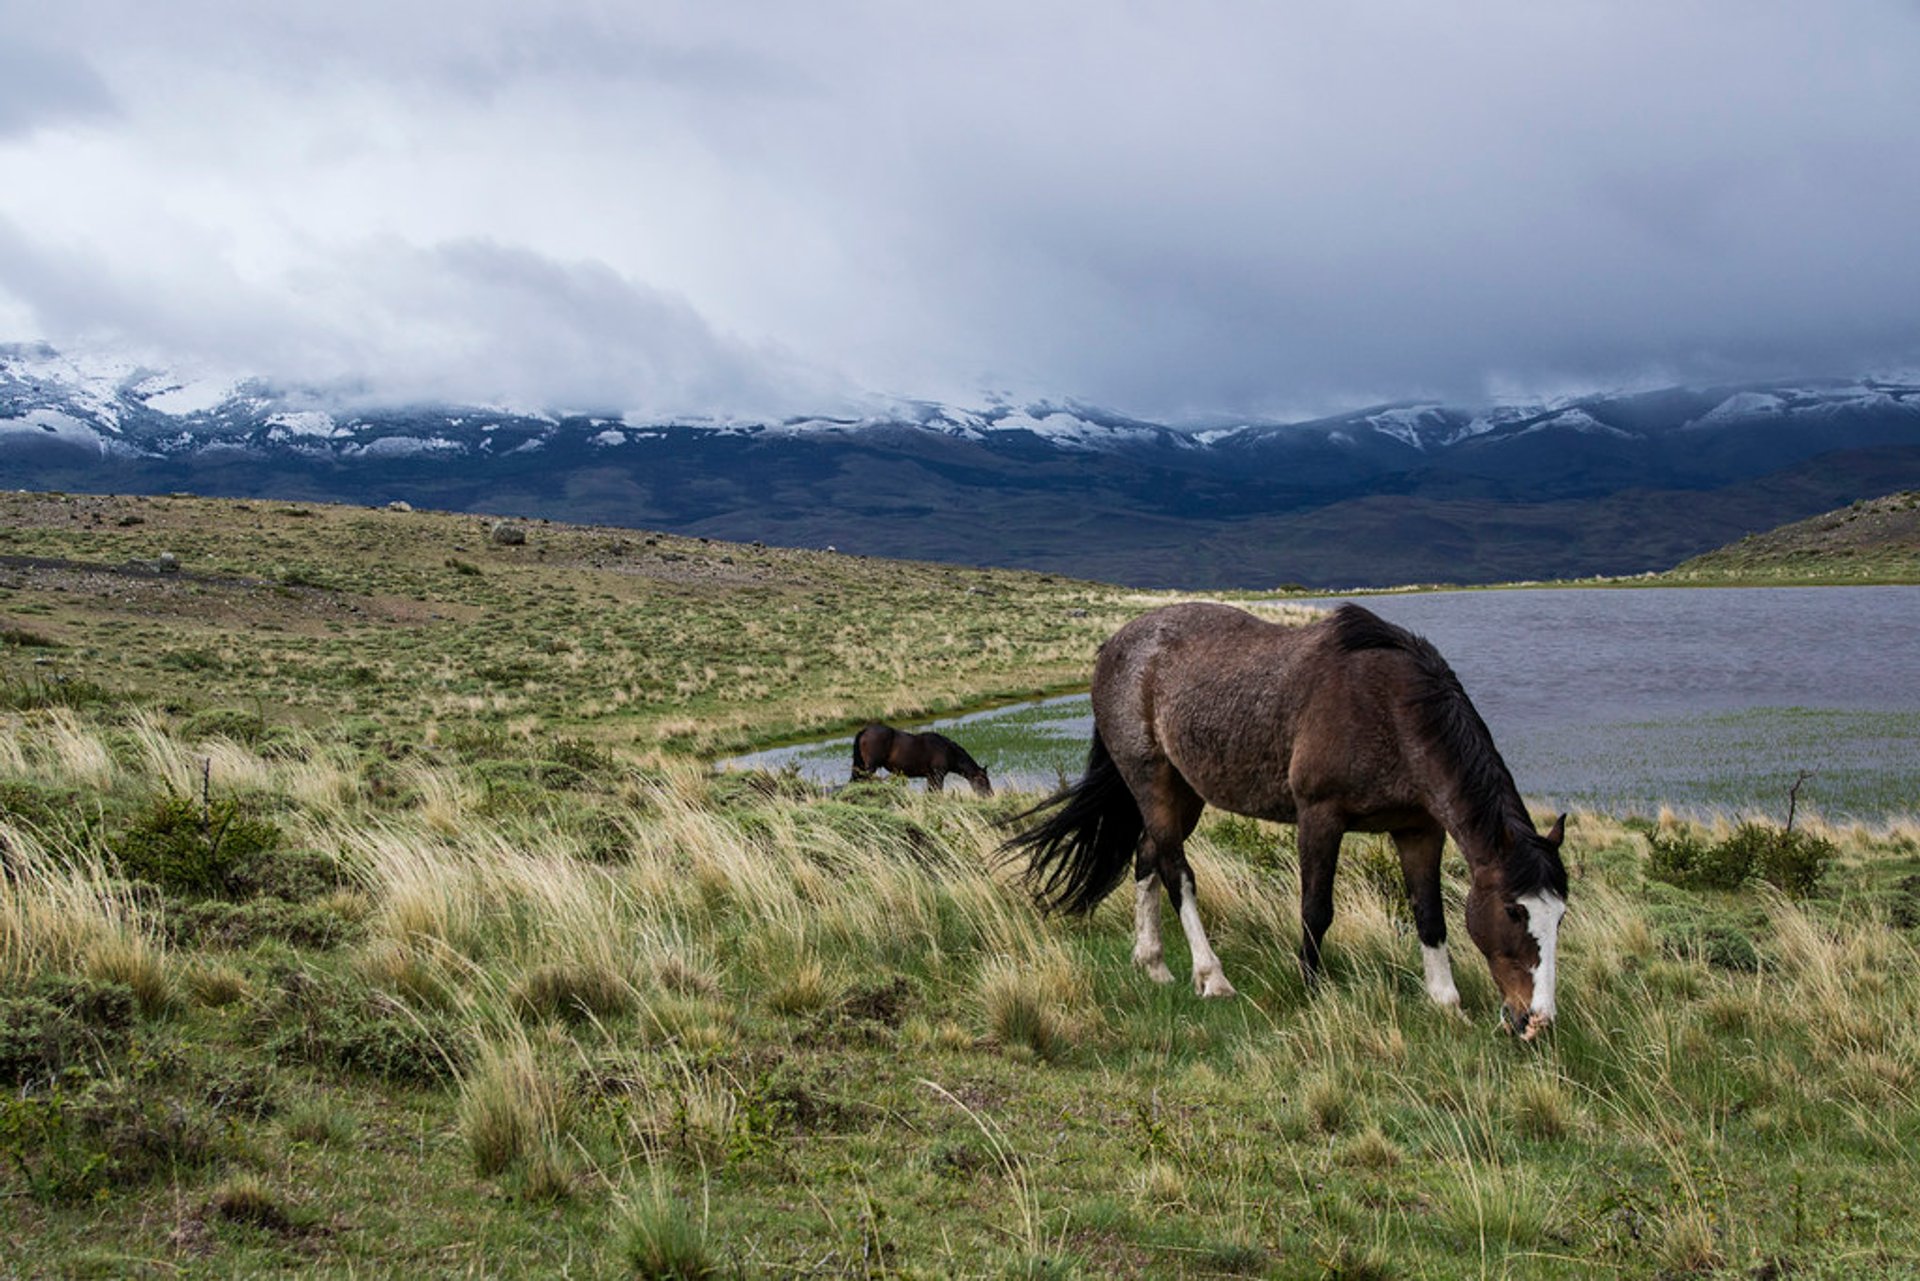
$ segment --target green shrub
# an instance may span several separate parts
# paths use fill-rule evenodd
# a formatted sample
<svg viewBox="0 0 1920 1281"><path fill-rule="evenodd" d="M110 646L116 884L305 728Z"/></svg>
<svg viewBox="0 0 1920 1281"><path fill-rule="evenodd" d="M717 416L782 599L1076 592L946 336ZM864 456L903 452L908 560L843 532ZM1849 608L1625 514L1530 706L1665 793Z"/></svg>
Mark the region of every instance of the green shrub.
<svg viewBox="0 0 1920 1281"><path fill-rule="evenodd" d="M538 770L540 783L549 788L559 790L583 789L611 774L614 768L613 758L606 749L588 740L577 738L559 738L545 745Z"/></svg>
<svg viewBox="0 0 1920 1281"><path fill-rule="evenodd" d="M602 1020L631 1012L636 1004L635 992L621 976L602 965L580 962L557 962L534 967L514 985L511 995L516 1010L524 1019L558 1018L571 1023Z"/></svg>
<svg viewBox="0 0 1920 1281"><path fill-rule="evenodd" d="M95 1082L73 1096L58 1089L45 1094L0 1092L0 1158L13 1168L31 1194L45 1201L77 1201L95 1198L111 1187L133 1185L184 1169L206 1165L218 1156L220 1131L208 1109L197 1101L176 1097L151 1080L129 1080L111 1083Z"/></svg>
<svg viewBox="0 0 1920 1281"><path fill-rule="evenodd" d="M165 927L169 941L179 947L242 949L267 939L278 939L296 947L325 951L360 937L364 927L326 908L308 903L298 903L274 896L239 903L216 899L195 900L172 907L165 913Z"/></svg>
<svg viewBox="0 0 1920 1281"><path fill-rule="evenodd" d="M0 626L0 644L26 648L63 648L59 641L26 627L17 625Z"/></svg>
<svg viewBox="0 0 1920 1281"><path fill-rule="evenodd" d="M36 671L20 676L0 676L0 710L36 710L52 708L76 709L125 701L116 692L94 681L60 672Z"/></svg>
<svg viewBox="0 0 1920 1281"><path fill-rule="evenodd" d="M233 708L217 708L198 712L188 717L181 725L180 732L183 739L194 741L217 737L226 738L244 744L253 744L262 736L266 728L263 716L259 712Z"/></svg>
<svg viewBox="0 0 1920 1281"><path fill-rule="evenodd" d="M167 650L161 654L158 661L163 668L192 672L209 672L221 670L225 665L224 660L210 650L196 647Z"/></svg>
<svg viewBox="0 0 1920 1281"><path fill-rule="evenodd" d="M1688 889L1738 889L1749 879L1761 880L1795 896L1803 897L1815 892L1838 851L1832 842L1804 831L1777 829L1755 823L1744 823L1722 842L1710 843L1690 829L1677 829L1671 833L1649 832L1649 876Z"/></svg>
<svg viewBox="0 0 1920 1281"><path fill-rule="evenodd" d="M192 896L233 897L241 887L241 869L280 844L280 832L271 824L241 813L237 801L219 801L204 805L179 795L168 795L150 802L112 844L128 877L155 885L164 892Z"/></svg>
<svg viewBox="0 0 1920 1281"><path fill-rule="evenodd" d="M1752 874L1792 896L1805 897L1816 892L1839 851L1831 841L1804 831L1776 830L1755 825L1743 825L1730 841L1744 839L1753 849Z"/></svg>
<svg viewBox="0 0 1920 1281"><path fill-rule="evenodd" d="M304 1062L367 1074L402 1083L432 1084L447 1080L467 1058L466 1031L440 1011L410 1009L391 997L355 982L296 969L284 977L279 995L262 1014L268 1028L264 1048L278 1060Z"/></svg>
<svg viewBox="0 0 1920 1281"><path fill-rule="evenodd" d="M16 1085L55 1077L71 1065L116 1054L125 1047L134 1016L135 998L128 986L74 977L41 976L14 995L0 996L0 1085Z"/></svg>
<svg viewBox="0 0 1920 1281"><path fill-rule="evenodd" d="M94 798L76 788L20 779L0 781L0 816L49 833L72 833L89 818L87 802Z"/></svg>

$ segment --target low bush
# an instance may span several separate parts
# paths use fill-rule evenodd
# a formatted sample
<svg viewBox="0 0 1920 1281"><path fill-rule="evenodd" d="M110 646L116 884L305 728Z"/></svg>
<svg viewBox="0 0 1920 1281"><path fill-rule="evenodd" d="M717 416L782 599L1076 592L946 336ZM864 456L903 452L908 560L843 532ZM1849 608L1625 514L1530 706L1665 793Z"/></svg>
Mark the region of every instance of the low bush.
<svg viewBox="0 0 1920 1281"><path fill-rule="evenodd" d="M1750 879L1763 881L1793 896L1802 897L1815 893L1838 851L1831 841L1802 830L1776 829L1759 823L1743 823L1724 841L1710 842L1690 828L1649 832L1648 874L1656 879L1688 889L1738 889Z"/></svg>
<svg viewBox="0 0 1920 1281"><path fill-rule="evenodd" d="M125 1047L134 1018L135 1000L132 990L124 985L66 976L42 975L17 993L0 997L0 1085L15 1085L56 1078L69 1066L113 1056Z"/></svg>
<svg viewBox="0 0 1920 1281"><path fill-rule="evenodd" d="M198 1101L179 1097L149 1080L91 1082L74 1095L58 1089L42 1094L0 1093L0 1158L11 1166L30 1194L44 1201L80 1201L101 1197L108 1189L135 1185L188 1168L204 1166L219 1156L221 1129L209 1109Z"/></svg>
<svg viewBox="0 0 1920 1281"><path fill-rule="evenodd" d="M638 1006L633 989L621 976L602 964L585 962L556 962L534 967L514 985L510 998L521 1017L531 1019L558 1018L572 1024L605 1019L631 1013Z"/></svg>
<svg viewBox="0 0 1920 1281"><path fill-rule="evenodd" d="M111 844L125 873L132 879L147 882L167 893L196 897L240 897L244 890L243 870L280 845L282 836L275 825L243 813L236 801L226 800L202 804L180 795L167 795L150 802Z"/></svg>
<svg viewBox="0 0 1920 1281"><path fill-rule="evenodd" d="M365 928L322 906L271 897L236 903L212 898L182 903L165 912L164 922L168 941L177 946L232 950L249 947L265 939L277 939L298 947L325 951L360 937Z"/></svg>
<svg viewBox="0 0 1920 1281"><path fill-rule="evenodd" d="M249 745L258 741L266 729L264 718L260 712L228 707L221 707L198 712L186 718L180 728L180 735L191 742L218 737Z"/></svg>
<svg viewBox="0 0 1920 1281"><path fill-rule="evenodd" d="M48 673L36 671L19 677L0 675L0 710L36 710L52 708L76 709L125 702L121 695L98 682L56 671Z"/></svg>
<svg viewBox="0 0 1920 1281"><path fill-rule="evenodd" d="M402 1084L436 1084L449 1078L468 1057L468 1033L444 1013L433 1010L414 1010L390 996L349 980L296 969L285 976L278 994L262 1011L266 1050L278 1060L302 1062L367 1074Z"/></svg>

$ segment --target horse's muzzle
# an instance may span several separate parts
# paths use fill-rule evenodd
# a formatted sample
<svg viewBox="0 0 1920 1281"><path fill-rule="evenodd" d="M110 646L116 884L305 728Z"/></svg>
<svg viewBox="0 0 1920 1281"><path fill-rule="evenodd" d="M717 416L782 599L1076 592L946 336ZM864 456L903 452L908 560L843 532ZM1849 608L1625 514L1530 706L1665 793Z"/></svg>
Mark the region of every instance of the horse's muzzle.
<svg viewBox="0 0 1920 1281"><path fill-rule="evenodd" d="M1538 1017L1525 1010L1517 1012L1511 1007L1504 1004L1500 1008L1503 1024L1507 1030L1521 1040L1531 1042L1550 1024L1551 1019L1546 1017Z"/></svg>

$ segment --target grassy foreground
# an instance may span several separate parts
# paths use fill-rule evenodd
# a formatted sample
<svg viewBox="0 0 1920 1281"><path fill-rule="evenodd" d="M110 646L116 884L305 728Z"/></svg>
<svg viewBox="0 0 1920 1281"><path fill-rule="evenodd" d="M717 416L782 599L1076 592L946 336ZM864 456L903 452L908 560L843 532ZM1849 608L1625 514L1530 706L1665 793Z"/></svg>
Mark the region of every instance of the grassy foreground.
<svg viewBox="0 0 1920 1281"><path fill-rule="evenodd" d="M1911 1271L1920 1240L1910 1206L1920 1170L1920 835L1908 826L1835 830L1824 862L1735 862L1739 834L1575 817L1558 1028L1531 1047L1495 1033L1492 987L1450 904L1465 1021L1429 1008L1390 860L1377 842L1348 842L1325 987L1309 998L1294 970L1296 869L1287 830L1210 814L1194 844L1203 911L1241 998L1216 1004L1149 983L1130 966L1130 905L1114 900L1088 921L1042 920L992 860L1001 821L1034 797L931 796L889 783L826 793L785 776L711 774L685 754L1083 680L1092 646L1142 601L1085 583L535 524L507 545L475 518L274 504L0 495L0 1275L1083 1276L1885 1276Z"/></svg>
<svg viewBox="0 0 1920 1281"><path fill-rule="evenodd" d="M1152 985L1130 967L1127 906L1114 900L1088 922L1043 921L990 867L996 820L1017 805L870 784L829 796L780 778L637 766L583 747L549 760L498 746L409 750L376 762L327 734L284 734L265 747L190 735L156 712L88 719L56 709L15 717L0 740L0 1268L23 1275L489 1274L618 1276L1313 1276L1887 1275L1920 1255L1911 1197L1920 1169L1917 840L1909 830L1831 832L1841 852L1816 895L1680 889L1647 878L1648 833L1579 815L1569 841L1576 896L1563 947L1563 1021L1543 1045L1520 1046L1492 1030L1494 993L1476 954L1454 942L1469 1021L1429 1009L1384 850L1350 842L1325 990L1306 996L1294 970L1294 864L1284 833L1243 820L1210 818L1196 843L1201 897L1241 998L1218 1004Z"/></svg>

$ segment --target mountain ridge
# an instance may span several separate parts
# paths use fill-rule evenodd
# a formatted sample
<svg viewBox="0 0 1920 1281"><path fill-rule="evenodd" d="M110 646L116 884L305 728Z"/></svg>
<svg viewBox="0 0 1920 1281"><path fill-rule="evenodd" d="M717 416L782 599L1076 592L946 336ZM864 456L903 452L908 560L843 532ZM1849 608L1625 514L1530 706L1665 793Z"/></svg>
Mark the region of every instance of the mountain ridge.
<svg viewBox="0 0 1920 1281"><path fill-rule="evenodd" d="M119 357L79 363L45 344L0 345L0 482L13 487L391 502L599 522L901 556L1043 569L1145 586L1366 585L1405 581L1480 581L1654 571L1743 535L1920 481L1920 381L1807 379L1463 407L1415 399L1292 423L1256 422L1189 431L1070 401L994 401L978 409L901 399L859 415L651 418L451 405L377 406L253 379L215 380Z"/></svg>

